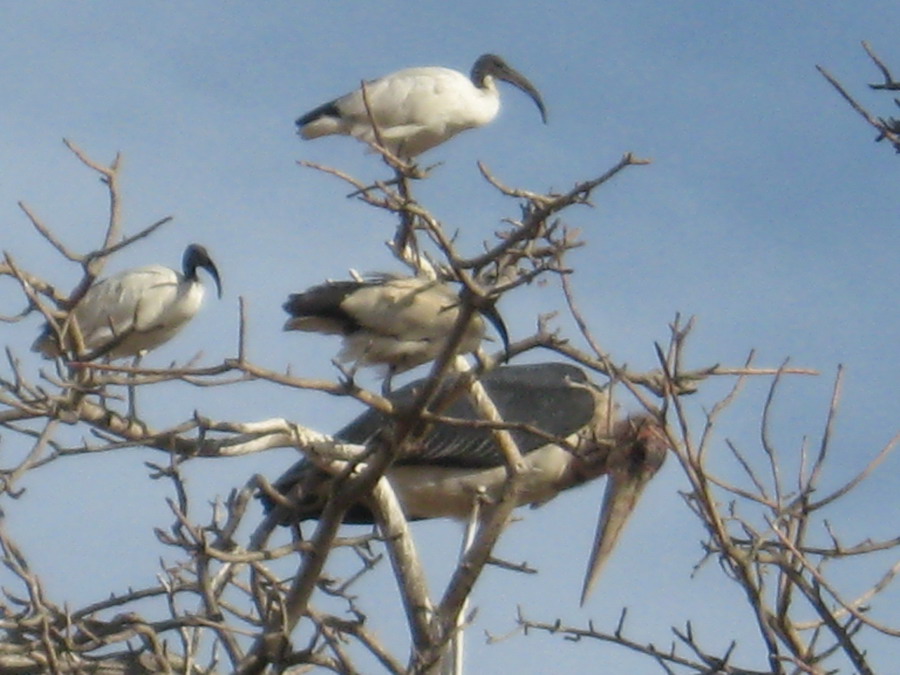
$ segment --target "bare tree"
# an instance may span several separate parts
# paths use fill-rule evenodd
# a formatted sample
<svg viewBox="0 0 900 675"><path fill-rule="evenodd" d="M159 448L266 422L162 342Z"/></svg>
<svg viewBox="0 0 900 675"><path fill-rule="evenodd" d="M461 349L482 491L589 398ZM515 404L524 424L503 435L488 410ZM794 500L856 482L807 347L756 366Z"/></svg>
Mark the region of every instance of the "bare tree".
<svg viewBox="0 0 900 675"><path fill-rule="evenodd" d="M172 523L155 531L159 540L179 556L144 587L120 590L74 609L48 596L27 555L0 524L1 558L20 586L5 589L0 611L0 670L5 673L304 672L315 667L342 673L360 672L362 656L391 673L437 672L448 669L450 643L466 627L465 602L485 565L499 562L491 555L515 505L519 451L488 398L478 406L485 425L491 426L507 460L508 486L478 530L446 588L432 597L425 584L413 537L384 472L411 441L407 432L376 451L345 443L287 419L217 420L190 411L161 429L121 409L122 391L131 388L141 399L154 397L156 384L177 381L200 387L234 387L251 380L277 390L300 389L353 398L385 414L416 421L439 419L423 396L401 411L386 397L358 386L349 371L329 382L254 365L247 351L243 308L237 354L216 364L183 363L156 370L81 359L76 343L50 370L27 366L9 347L0 386L0 429L4 430L0 491L8 498L29 498L16 486L25 474L54 462L77 462L80 455L113 452L137 446L159 450L161 461L148 465L150 478L170 481ZM538 317L535 333L510 345L511 357L530 352L564 357L667 422L668 441L690 486L683 499L707 531L703 564L712 560L742 590L759 630L759 646L767 671L734 664L731 651L712 653L686 628L673 628L677 643L665 650L629 637L626 615L610 630L572 626L560 618L518 617L518 628L610 642L647 655L665 672L780 673L873 672L859 639L873 632L896 640L900 628L875 620L870 612L900 567L889 566L857 597L848 597L829 579L830 564L900 549L900 538L874 542L861 535L851 542L828 526L823 516L873 472L899 439L873 454L868 468L822 495L840 389L840 374L820 444L807 450L797 474L789 477L769 433L769 416L782 378L815 372L791 367L757 368L751 356L738 367L686 367L685 346L693 325L676 317L670 326L670 341L657 347L658 369L633 373L606 352L586 324L571 286L566 254L583 241L563 220L566 210L589 205L595 192L624 170L647 163L628 154L606 172L563 191L541 194L507 186L481 165L484 178L519 209L476 254L464 253L441 222L413 197L413 180L429 173L382 152L397 178L370 185L330 167L310 167L334 175L353 189L353 197L397 218L392 250L413 272L462 283L460 319L428 376L431 388L465 371L477 393L477 375L499 365L503 353L464 360L454 353L468 321L478 309L539 278L559 281L561 307L574 318L580 334L567 337L553 327L553 317ZM280 447L296 448L321 469L341 477L313 531L303 536L297 525L288 544L273 543L278 523L250 508L256 493L272 494L267 479L257 476L222 499L209 520L201 520L181 473L182 462L197 457L219 458L261 452ZM69 143L72 151L109 189L109 219L100 247L85 253L73 251L24 203L26 219L64 259L82 265L83 278L69 294L53 287L40 271L24 269L8 251L0 265L0 275L13 283L25 308L1 318L11 325L36 312L59 323L86 292L112 254L139 243L169 221L166 217L128 237L122 236L118 158L106 167ZM407 651L393 653L378 636L374 610L353 593L354 583L387 554L407 618ZM771 393L761 416L761 448L756 451L713 441L717 420L751 376L771 378ZM733 378L734 389L706 415L690 410L690 394L711 378ZM363 498L373 507L379 527L366 536L343 537L339 528L347 510ZM338 581L324 573L330 554L339 548L356 552L358 573ZM727 483L709 470L709 456L728 452L745 473L745 485ZM68 426L87 433L89 440L68 443ZM3 519L16 519L16 502L7 499Z"/></svg>

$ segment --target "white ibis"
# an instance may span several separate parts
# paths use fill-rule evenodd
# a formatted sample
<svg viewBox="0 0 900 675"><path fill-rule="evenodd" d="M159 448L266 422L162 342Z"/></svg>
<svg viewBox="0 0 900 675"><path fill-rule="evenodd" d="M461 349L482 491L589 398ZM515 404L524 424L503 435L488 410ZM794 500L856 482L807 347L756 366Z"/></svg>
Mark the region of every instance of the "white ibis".
<svg viewBox="0 0 900 675"><path fill-rule="evenodd" d="M533 99L546 123L546 111L540 94L530 82L498 56L486 53L477 59L469 76L451 69L440 67L422 67L403 69L365 84L365 100L361 88L318 107L296 120L299 135L306 140L334 134L350 135L369 143L377 141L370 119L374 119L384 145L395 155L410 159L448 140L462 131L487 124L495 118L500 108L500 100L495 80L503 80L517 87Z"/></svg>
<svg viewBox="0 0 900 675"><path fill-rule="evenodd" d="M660 423L648 415L635 415L615 421L607 391L592 384L582 370L569 364L547 363L500 367L480 379L505 422L526 424L544 433L540 436L521 429L512 431L527 466L519 494L519 505L540 505L564 491L606 474L608 482L582 591L582 604L586 600L645 486L662 465L669 445ZM385 474L409 520L445 517L467 520L477 497L489 502L499 496L507 477L503 458L489 429L438 423L423 429ZM272 485L284 498L278 506L270 496L260 496L267 510L278 509L276 516L282 524L319 517L330 495L334 478L307 460L300 460ZM392 425L389 417L370 409L335 434L336 438L355 444L391 443ZM478 419L466 396L451 403L441 414L465 420ZM372 524L373 515L364 502L351 507L344 518L346 523ZM390 398L400 407L411 402L425 380L420 380L395 391Z"/></svg>
<svg viewBox="0 0 900 675"><path fill-rule="evenodd" d="M380 275L361 280L334 281L315 286L301 293L290 295L283 307L290 317L283 329L343 335L343 347L337 358L345 362L355 361L357 365L387 365L389 375L405 371L434 359L442 353L459 318L462 302L458 293L448 284L422 277ZM458 353L477 351L485 332L485 324L477 313L470 321L459 344ZM481 312L495 327L507 349L508 335L500 314L492 307L484 307Z"/></svg>
<svg viewBox="0 0 900 675"><path fill-rule="evenodd" d="M190 244L184 252L181 272L159 265L150 265L127 270L96 282L77 303L61 326L59 333L48 324L31 348L50 359L74 348L71 337L72 323L76 323L81 336L84 353L78 357L87 361L103 356L113 359L139 356L167 342L199 311L204 295L204 288L198 277L197 268L205 268L214 279L221 298L221 284L217 268L202 245ZM60 333L67 348L60 348Z"/></svg>

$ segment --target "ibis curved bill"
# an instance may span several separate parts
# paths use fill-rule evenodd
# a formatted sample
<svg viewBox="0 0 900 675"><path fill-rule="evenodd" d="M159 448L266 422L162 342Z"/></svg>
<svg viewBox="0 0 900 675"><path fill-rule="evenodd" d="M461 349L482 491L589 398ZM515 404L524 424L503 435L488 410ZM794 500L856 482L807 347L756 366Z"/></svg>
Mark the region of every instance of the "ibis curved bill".
<svg viewBox="0 0 900 675"><path fill-rule="evenodd" d="M499 112L500 100L495 80L503 80L515 86L532 98L539 110L543 121L547 121L545 106L537 89L520 73L495 54L484 54L477 59L469 76L452 69L440 67L421 67L404 69L364 84L365 96L362 87L316 108L297 119L298 135L307 140L329 135L350 135L371 144L378 142L370 120L375 121L380 137L386 148L399 157L410 159L448 140L464 130L482 126L492 121Z"/></svg>
<svg viewBox="0 0 900 675"><path fill-rule="evenodd" d="M205 248L197 244L190 244L184 252L181 272L159 265L149 265L124 271L94 283L77 303L58 330L47 324L31 348L49 358L76 351L73 323L80 334L82 351L77 358L84 360L92 360L103 356L114 359L139 356L160 346L175 336L200 309L205 292L197 273L199 267L207 270L215 282L221 298L221 283L218 271ZM65 347L60 346L60 336Z"/></svg>
<svg viewBox="0 0 900 675"><path fill-rule="evenodd" d="M344 362L355 362L359 365L387 365L390 374L402 372L437 358L443 352L460 316L461 302L459 294L448 284L426 278L379 275L367 279L328 282L290 296L283 307L290 316L283 329L343 335L343 347L337 358ZM459 353L469 353L478 349L485 334L484 320L476 313L466 328L458 349ZM507 349L509 335L497 310L490 306L481 312L494 325Z"/></svg>
<svg viewBox="0 0 900 675"><path fill-rule="evenodd" d="M668 446L660 423L648 415L634 415L618 421L607 390L593 385L581 369L563 362L500 367L479 380L505 422L521 425L511 431L523 457L523 472L517 495L518 505L539 506L565 491L607 474L609 480L582 593L583 603L620 534L644 486L662 464ZM403 452L385 473L409 521L444 517L467 520L476 501L482 504L483 518L503 492L508 476L504 460L489 428L435 422L414 431ZM272 485L282 499L260 494L264 505L281 524L319 518L333 490L335 478L305 459L295 464ZM336 439L373 448L391 442L392 418L370 409L335 434ZM466 421L480 418L466 395L460 395L439 409L442 416ZM420 380L395 391L389 396L398 410L411 403L426 381ZM362 524L374 523L374 516L365 501L352 506L345 515L344 522Z"/></svg>

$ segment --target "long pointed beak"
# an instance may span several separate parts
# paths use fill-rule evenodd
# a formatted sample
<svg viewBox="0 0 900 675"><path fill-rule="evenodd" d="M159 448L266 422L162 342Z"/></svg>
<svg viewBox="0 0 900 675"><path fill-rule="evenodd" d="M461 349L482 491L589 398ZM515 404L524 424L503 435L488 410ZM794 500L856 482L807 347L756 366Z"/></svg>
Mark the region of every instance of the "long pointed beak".
<svg viewBox="0 0 900 675"><path fill-rule="evenodd" d="M584 580L580 603L584 605L632 514L647 484L663 464L669 445L663 431L655 421L642 417L635 420L629 419L622 423L631 427L632 441L616 445L611 452L608 462L608 483L604 496L594 540Z"/></svg>
<svg viewBox="0 0 900 675"><path fill-rule="evenodd" d="M579 602L584 605L610 555L617 543L622 531L629 520L648 480L642 480L616 472L608 477L608 484L605 492L595 536Z"/></svg>

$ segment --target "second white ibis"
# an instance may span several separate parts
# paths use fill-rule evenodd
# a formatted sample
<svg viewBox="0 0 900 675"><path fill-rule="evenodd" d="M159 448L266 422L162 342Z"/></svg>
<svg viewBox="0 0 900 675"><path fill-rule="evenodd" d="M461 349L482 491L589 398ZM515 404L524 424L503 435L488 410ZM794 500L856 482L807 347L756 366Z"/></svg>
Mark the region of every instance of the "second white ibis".
<svg viewBox="0 0 900 675"><path fill-rule="evenodd" d="M94 283L60 324L54 328L48 324L31 348L49 358L72 352L81 360L91 360L103 356L113 359L139 356L162 345L176 335L199 311L205 292L197 272L202 268L211 274L221 298L221 284L218 271L204 246L191 243L184 252L181 272L161 265L149 265L124 271ZM74 338L75 325L80 336L80 346Z"/></svg>

